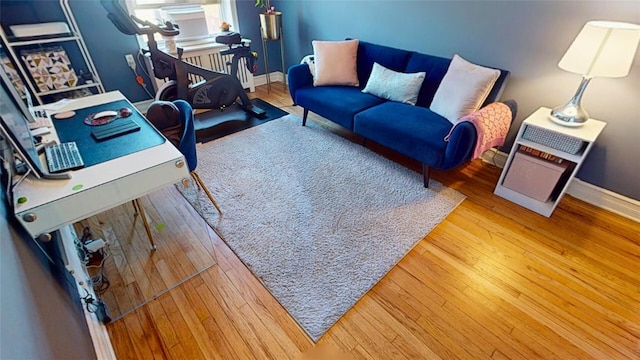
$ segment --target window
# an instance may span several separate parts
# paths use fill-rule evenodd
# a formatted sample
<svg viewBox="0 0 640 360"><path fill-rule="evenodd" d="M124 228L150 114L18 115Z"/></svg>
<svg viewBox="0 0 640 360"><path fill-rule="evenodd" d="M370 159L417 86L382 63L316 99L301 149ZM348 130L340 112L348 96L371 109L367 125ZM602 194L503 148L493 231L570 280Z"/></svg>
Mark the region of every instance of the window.
<svg viewBox="0 0 640 360"><path fill-rule="evenodd" d="M176 40L181 41L199 40L213 41L213 37L209 36L220 32L220 26L223 21L230 24L232 31L239 32L235 0L126 0L129 11L141 19L156 23L163 23L166 19L181 25L181 33ZM156 40L162 41L161 37L156 33Z"/></svg>

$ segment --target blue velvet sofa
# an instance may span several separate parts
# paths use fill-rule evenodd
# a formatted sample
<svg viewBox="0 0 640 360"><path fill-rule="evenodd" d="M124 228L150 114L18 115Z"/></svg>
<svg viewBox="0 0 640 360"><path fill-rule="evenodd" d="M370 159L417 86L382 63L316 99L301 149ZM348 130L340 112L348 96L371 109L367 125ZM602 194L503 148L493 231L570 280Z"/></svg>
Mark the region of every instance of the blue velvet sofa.
<svg viewBox="0 0 640 360"><path fill-rule="evenodd" d="M443 140L454 126L451 122L429 109L434 95L448 68L451 59L443 58L360 41L357 50L357 68L359 87L347 86L313 86L313 77L307 64L294 65L288 69L289 90L294 103L304 108L302 125L305 126L309 110L338 124L360 135L366 140L370 140L405 155L422 163L424 186L428 188L429 168L447 170L469 161L474 150L477 138L476 129L471 123L462 122L453 129L448 141ZM410 73L425 71L426 75L419 93L416 106L383 99L361 91L365 86L375 62L394 71ZM509 72L499 69L501 73L482 106L498 100L505 85Z"/></svg>

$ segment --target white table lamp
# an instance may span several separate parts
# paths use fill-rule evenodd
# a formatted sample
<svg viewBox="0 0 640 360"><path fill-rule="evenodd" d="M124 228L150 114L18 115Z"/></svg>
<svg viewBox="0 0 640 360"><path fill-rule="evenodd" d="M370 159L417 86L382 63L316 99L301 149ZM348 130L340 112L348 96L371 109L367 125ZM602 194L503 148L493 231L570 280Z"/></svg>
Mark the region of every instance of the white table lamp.
<svg viewBox="0 0 640 360"><path fill-rule="evenodd" d="M583 75L582 81L575 95L564 105L554 108L551 112L551 120L561 125L568 126L582 126L589 117L587 113L581 106L581 98L590 80L595 77L623 77L628 75L631 66L640 40L640 25L619 22L605 21L591 21L586 23L558 64L561 69Z"/></svg>

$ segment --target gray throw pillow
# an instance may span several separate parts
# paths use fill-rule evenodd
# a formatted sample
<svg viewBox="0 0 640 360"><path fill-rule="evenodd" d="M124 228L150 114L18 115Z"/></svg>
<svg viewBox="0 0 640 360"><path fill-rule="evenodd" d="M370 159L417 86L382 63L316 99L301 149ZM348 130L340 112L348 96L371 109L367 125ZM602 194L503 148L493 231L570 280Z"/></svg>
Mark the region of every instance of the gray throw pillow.
<svg viewBox="0 0 640 360"><path fill-rule="evenodd" d="M414 105L416 104L419 92L426 75L426 72L410 73L403 73L394 71L386 68L378 63L374 63L372 71L365 87L361 92L369 93L378 97L393 101Z"/></svg>

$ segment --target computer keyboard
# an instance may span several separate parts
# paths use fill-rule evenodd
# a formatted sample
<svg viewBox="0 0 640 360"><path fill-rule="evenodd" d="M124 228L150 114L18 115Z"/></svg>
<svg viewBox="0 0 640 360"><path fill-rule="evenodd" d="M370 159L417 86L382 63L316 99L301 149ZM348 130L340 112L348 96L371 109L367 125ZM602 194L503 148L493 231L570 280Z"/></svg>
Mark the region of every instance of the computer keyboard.
<svg viewBox="0 0 640 360"><path fill-rule="evenodd" d="M79 151L75 142L67 142L63 143L44 147L45 152L45 156L50 173L54 173L78 169L84 167L84 163Z"/></svg>

